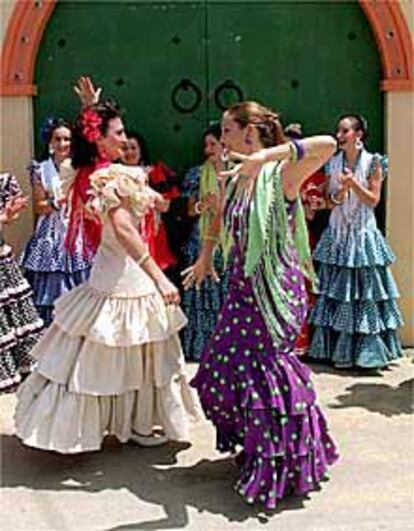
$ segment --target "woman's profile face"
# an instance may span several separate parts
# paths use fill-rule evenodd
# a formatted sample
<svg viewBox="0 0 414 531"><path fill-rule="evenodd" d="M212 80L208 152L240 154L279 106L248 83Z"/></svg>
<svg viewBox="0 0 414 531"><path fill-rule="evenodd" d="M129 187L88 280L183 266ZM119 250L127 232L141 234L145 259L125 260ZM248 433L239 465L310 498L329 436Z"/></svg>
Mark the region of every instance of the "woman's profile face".
<svg viewBox="0 0 414 531"><path fill-rule="evenodd" d="M49 145L50 149L52 150L55 158L61 161L70 156L71 140L71 133L70 129L65 126L62 126L57 128L53 131Z"/></svg>
<svg viewBox="0 0 414 531"><path fill-rule="evenodd" d="M224 113L222 120L221 127L222 131L221 140L222 145L229 151L244 152L246 147L245 142L245 132L241 127L232 117L229 113Z"/></svg>
<svg viewBox="0 0 414 531"><path fill-rule="evenodd" d="M124 164L134 166L139 165L141 160L141 148L137 139L130 136L127 140L123 150L122 161Z"/></svg>
<svg viewBox="0 0 414 531"><path fill-rule="evenodd" d="M219 159L223 151L223 147L220 141L212 134L207 134L204 139L204 154L207 159L215 160Z"/></svg>
<svg viewBox="0 0 414 531"><path fill-rule="evenodd" d="M340 120L337 127L336 137L338 144L338 148L341 150L345 150L350 147L353 147L358 139L361 138L361 132L356 132L353 125L352 120L345 118Z"/></svg>
<svg viewBox="0 0 414 531"><path fill-rule="evenodd" d="M109 120L106 133L98 140L97 144L98 148L104 152L107 158L111 161L115 161L122 158L124 152L123 150L127 141L124 126L121 118L117 117Z"/></svg>

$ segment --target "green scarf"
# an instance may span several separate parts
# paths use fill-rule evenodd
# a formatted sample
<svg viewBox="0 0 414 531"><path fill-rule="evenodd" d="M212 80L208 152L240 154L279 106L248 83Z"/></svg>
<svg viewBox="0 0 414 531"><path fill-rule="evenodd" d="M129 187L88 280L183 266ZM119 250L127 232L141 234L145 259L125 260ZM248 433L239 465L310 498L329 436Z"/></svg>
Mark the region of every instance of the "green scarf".
<svg viewBox="0 0 414 531"><path fill-rule="evenodd" d="M294 231L293 235L288 225L285 200L281 183L280 164L272 162L264 165L257 179L253 200L251 203L248 226L248 244L245 265L245 275L251 276L259 262L270 242L276 234L279 247L284 248L287 243L293 243L297 251L301 268L305 276L314 283L317 279L313 266L306 221L303 206L299 196L296 201Z"/></svg>
<svg viewBox="0 0 414 531"><path fill-rule="evenodd" d="M199 200L203 199L210 193L218 195L220 194L219 186L216 172L212 163L208 159L200 168ZM214 217L214 213L210 210L205 210L200 216L199 221L200 234L202 241L208 238L210 227Z"/></svg>
<svg viewBox="0 0 414 531"><path fill-rule="evenodd" d="M296 255L304 275L316 285L317 278L313 268L307 228L303 207L299 197L295 209L295 217L294 230L290 227L287 217L286 204L281 182L281 163L270 162L263 166L257 179L250 204L250 209L247 222L247 248L244 269L246 275L252 279L253 288L257 302L270 332L276 341L283 340L287 325L298 327L291 309L296 303L293 292L288 292L281 286L288 268L296 261Z"/></svg>
<svg viewBox="0 0 414 531"><path fill-rule="evenodd" d="M200 173L199 200L201 200L210 193L213 193L219 196L221 192L220 189L217 174L212 163L208 159L200 168ZM199 224L201 241L211 238L209 234L210 227L214 218L214 212L207 210L200 215ZM233 244L233 240L230 233L227 232L221 229L220 234L217 238L217 243L221 248L223 254L224 264L226 266L230 250Z"/></svg>

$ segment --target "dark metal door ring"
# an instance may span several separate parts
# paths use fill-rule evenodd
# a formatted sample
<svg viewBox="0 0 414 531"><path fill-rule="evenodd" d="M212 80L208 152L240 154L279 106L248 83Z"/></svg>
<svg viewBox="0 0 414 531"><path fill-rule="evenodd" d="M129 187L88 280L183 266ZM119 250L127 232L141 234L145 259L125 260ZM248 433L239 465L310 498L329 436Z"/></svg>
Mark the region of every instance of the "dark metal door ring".
<svg viewBox="0 0 414 531"><path fill-rule="evenodd" d="M236 99L235 103L243 102L244 98L243 91L234 81L230 80L226 80L217 86L214 92L214 100L217 107L223 111L225 111L228 107L228 105L225 105L221 100L223 93L227 91L232 91L236 94Z"/></svg>
<svg viewBox="0 0 414 531"><path fill-rule="evenodd" d="M202 98L202 93L200 88L192 81L188 79L183 79L173 88L171 95L171 101L172 105L177 111L181 113L188 114L194 112L199 106L201 102ZM190 104L186 106L179 102L180 93L189 93L187 92L192 91L194 95L194 101Z"/></svg>

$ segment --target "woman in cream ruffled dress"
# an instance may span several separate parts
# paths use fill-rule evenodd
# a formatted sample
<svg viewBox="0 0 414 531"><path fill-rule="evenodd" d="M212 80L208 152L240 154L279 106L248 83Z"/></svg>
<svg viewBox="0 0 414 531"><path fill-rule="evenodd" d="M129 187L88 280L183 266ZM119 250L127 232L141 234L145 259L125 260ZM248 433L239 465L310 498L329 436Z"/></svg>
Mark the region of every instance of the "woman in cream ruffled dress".
<svg viewBox="0 0 414 531"><path fill-rule="evenodd" d="M84 109L75 127L73 165L77 171L71 190L72 209L67 241L69 247L76 238L79 228L83 226L85 253L93 252L98 245L90 280L61 297L56 303L55 318L50 328L32 352L39 362L36 370L19 389L16 417L16 434L26 444L37 448L65 453L73 453L99 450L105 435L115 435L122 443L130 439L145 446L154 446L170 440L188 440L189 417L198 415L198 406L185 377L184 360L177 332L186 324L186 319L179 307L179 294L150 256L136 228L155 198L153 191L146 186L142 170L110 163L119 158L122 146L126 139L122 123L117 110L112 104L105 102Z"/></svg>

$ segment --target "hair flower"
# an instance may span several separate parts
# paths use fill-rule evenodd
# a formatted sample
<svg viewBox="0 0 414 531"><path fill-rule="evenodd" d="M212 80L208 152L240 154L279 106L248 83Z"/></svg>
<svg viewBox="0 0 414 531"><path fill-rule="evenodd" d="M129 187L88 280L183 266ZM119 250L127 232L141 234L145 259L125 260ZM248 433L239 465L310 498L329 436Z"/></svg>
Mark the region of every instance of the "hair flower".
<svg viewBox="0 0 414 531"><path fill-rule="evenodd" d="M87 141L91 143L95 143L102 135L100 129L102 122L102 118L94 111L90 109L85 109L82 114L82 134Z"/></svg>

